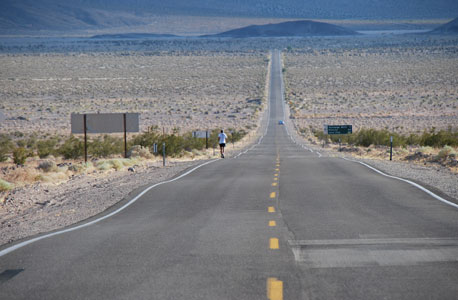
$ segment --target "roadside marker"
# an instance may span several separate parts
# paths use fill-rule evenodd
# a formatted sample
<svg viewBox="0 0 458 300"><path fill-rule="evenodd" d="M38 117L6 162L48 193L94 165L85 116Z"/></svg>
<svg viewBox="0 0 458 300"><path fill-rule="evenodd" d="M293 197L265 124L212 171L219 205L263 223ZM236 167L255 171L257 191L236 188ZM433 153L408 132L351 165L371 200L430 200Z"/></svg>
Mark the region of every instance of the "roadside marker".
<svg viewBox="0 0 458 300"><path fill-rule="evenodd" d="M270 300L283 300L283 282L275 278L272 277L267 279L267 298Z"/></svg>
<svg viewBox="0 0 458 300"><path fill-rule="evenodd" d="M270 249L279 249L279 242L278 238L270 238L269 245Z"/></svg>
<svg viewBox="0 0 458 300"><path fill-rule="evenodd" d="M275 198L276 197L276 193L275 192L271 192L270 194L270 198Z"/></svg>
<svg viewBox="0 0 458 300"><path fill-rule="evenodd" d="M269 206L271 207L268 207L268 212L270 213L274 213L275 212L275 208L273 206Z"/></svg>
<svg viewBox="0 0 458 300"><path fill-rule="evenodd" d="M275 227L276 225L276 221L272 220L270 220L269 223L269 227Z"/></svg>

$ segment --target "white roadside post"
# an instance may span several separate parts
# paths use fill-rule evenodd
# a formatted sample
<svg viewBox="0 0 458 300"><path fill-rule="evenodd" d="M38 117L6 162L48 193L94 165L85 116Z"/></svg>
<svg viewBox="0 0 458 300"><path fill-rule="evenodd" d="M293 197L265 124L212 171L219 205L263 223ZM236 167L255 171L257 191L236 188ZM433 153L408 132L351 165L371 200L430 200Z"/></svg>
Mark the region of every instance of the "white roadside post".
<svg viewBox="0 0 458 300"><path fill-rule="evenodd" d="M166 145L167 144L163 143L163 165L165 168L166 164Z"/></svg>
<svg viewBox="0 0 458 300"><path fill-rule="evenodd" d="M392 156L393 142L393 136L390 136L390 161L392 161Z"/></svg>

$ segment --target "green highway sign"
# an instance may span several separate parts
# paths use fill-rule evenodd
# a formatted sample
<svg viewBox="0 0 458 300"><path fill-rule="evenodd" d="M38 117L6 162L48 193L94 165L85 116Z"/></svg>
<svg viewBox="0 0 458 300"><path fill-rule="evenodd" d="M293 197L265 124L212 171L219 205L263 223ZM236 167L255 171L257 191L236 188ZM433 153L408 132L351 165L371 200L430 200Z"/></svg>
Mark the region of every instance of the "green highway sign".
<svg viewBox="0 0 458 300"><path fill-rule="evenodd" d="M352 132L352 125L324 125L324 134L334 135L341 134L351 134Z"/></svg>

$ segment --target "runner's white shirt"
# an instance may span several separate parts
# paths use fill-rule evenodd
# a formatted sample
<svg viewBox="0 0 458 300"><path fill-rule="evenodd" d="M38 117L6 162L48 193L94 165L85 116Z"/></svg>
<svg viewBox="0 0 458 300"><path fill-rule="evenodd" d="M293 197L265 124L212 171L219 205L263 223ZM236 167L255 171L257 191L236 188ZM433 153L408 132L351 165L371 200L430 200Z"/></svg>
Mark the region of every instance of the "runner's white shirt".
<svg viewBox="0 0 458 300"><path fill-rule="evenodd" d="M227 135L225 133L221 133L218 135L219 139L219 144L224 144L226 143Z"/></svg>

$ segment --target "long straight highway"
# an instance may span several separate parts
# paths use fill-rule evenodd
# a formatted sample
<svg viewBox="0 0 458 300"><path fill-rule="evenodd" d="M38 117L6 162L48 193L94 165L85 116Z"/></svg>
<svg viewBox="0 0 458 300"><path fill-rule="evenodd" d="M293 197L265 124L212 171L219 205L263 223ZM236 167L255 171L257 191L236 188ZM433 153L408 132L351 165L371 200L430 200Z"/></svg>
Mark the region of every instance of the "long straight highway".
<svg viewBox="0 0 458 300"><path fill-rule="evenodd" d="M307 150L294 142L283 125L277 123L284 118L282 95L281 56L277 50L272 55L268 114L263 137L248 151L235 157L211 161L182 175L169 182L155 186L136 198L124 200L104 215L90 219L91 225L38 239L28 244L18 244L0 249L0 299L272 299L458 299L458 209L440 201L408 183L384 176L360 164L338 158L329 158Z"/></svg>

